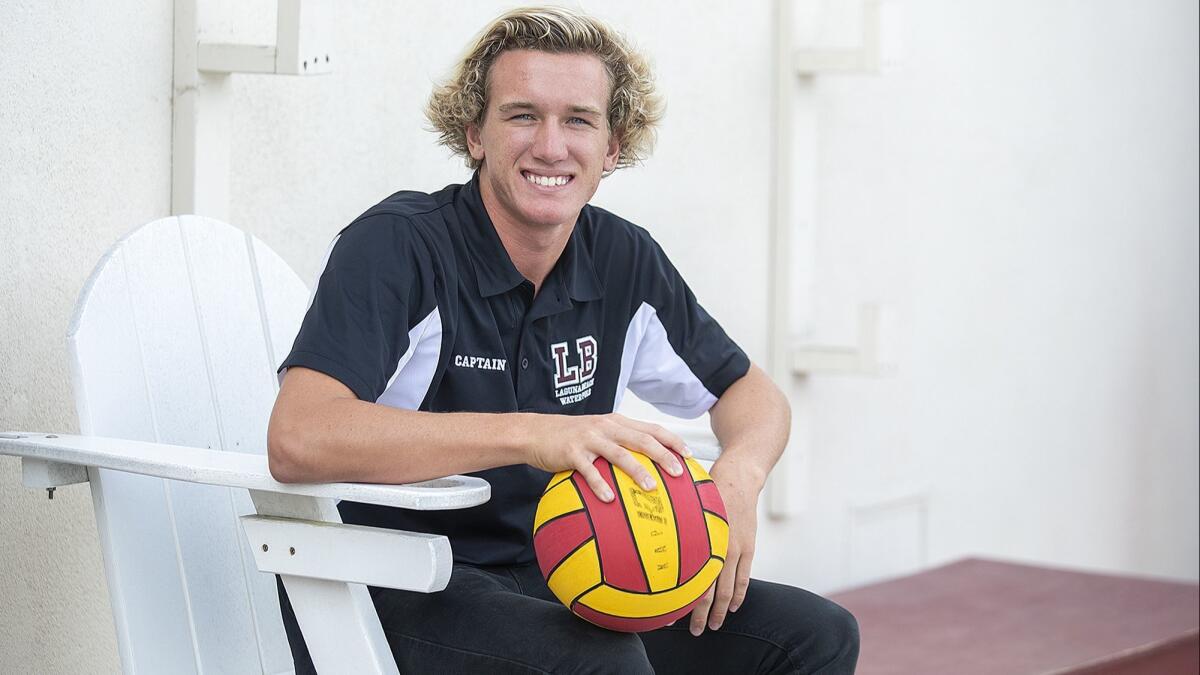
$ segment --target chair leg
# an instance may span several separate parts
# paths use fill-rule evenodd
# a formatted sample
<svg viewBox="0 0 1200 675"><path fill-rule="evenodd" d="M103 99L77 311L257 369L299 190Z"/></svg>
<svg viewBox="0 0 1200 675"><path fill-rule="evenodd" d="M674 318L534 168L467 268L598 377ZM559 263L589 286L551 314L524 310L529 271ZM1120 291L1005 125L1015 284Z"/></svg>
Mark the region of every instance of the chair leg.
<svg viewBox="0 0 1200 675"><path fill-rule="evenodd" d="M315 667L322 675L345 673L349 674L398 675L398 670L366 585L281 574L282 579ZM250 494L259 515L316 520L340 524L341 520L332 499L290 495L250 490Z"/></svg>
<svg viewBox="0 0 1200 675"><path fill-rule="evenodd" d="M338 673L384 675L398 674L398 670L367 588L362 585L285 575L281 576L315 667L322 675Z"/></svg>

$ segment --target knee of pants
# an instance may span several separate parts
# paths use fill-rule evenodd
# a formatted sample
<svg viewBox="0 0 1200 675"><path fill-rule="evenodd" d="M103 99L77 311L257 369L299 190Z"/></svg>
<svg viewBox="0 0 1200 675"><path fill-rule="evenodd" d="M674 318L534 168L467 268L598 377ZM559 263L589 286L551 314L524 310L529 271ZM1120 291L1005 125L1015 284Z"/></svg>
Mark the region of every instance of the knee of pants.
<svg viewBox="0 0 1200 675"><path fill-rule="evenodd" d="M859 651L859 628L857 620L848 610L827 599L803 590L778 585L760 584L764 592L756 597L770 604L764 611L770 618L768 622L779 644L786 645L789 660L806 672L839 673L853 673Z"/></svg>
<svg viewBox="0 0 1200 675"><path fill-rule="evenodd" d="M858 656L860 639L858 622L850 612L839 605L829 601L827 611L820 622L824 629L818 636L814 636L816 642L812 651L821 655L820 658L832 672L852 672Z"/></svg>
<svg viewBox="0 0 1200 675"><path fill-rule="evenodd" d="M571 659L575 664L567 670L574 672L599 673L646 673L653 674L653 670L643 644L636 634L614 632L594 629L584 638L575 640L571 647Z"/></svg>

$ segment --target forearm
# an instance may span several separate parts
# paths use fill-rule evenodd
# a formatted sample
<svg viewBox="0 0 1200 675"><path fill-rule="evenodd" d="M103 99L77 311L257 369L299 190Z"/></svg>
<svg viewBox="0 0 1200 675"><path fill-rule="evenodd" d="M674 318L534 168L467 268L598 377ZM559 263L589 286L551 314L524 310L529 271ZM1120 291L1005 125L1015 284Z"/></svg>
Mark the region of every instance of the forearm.
<svg viewBox="0 0 1200 675"><path fill-rule="evenodd" d="M522 421L526 414L434 413L403 410L350 398L338 398L304 411L293 411L284 419L273 413L268 439L272 473L280 480L288 482L344 482L407 483L523 462Z"/></svg>
<svg viewBox="0 0 1200 675"><path fill-rule="evenodd" d="M722 453L710 471L725 504L729 527L728 546L725 563L717 583L691 613L690 630L693 635L700 635L706 626L715 630L722 625L728 612L736 612L746 597L755 547L758 499L770 471L784 450L790 429L790 405L783 394L759 367L752 365L749 372L727 389L710 411L712 428L722 446Z"/></svg>
<svg viewBox="0 0 1200 675"><path fill-rule="evenodd" d="M710 411L711 427L723 449L721 456L713 466L716 471L735 471L759 490L765 483L766 477L781 455L786 446L790 430L790 406L785 396L761 368L752 365L748 373L728 388Z"/></svg>
<svg viewBox="0 0 1200 675"><path fill-rule="evenodd" d="M614 497L592 460L601 455L633 477L647 490L655 487L649 472L629 452L635 449L657 462L675 476L684 470L668 447L678 452L686 451L682 439L660 427L614 414L577 416L527 413L447 413L404 410L359 400L348 387L330 376L298 366L287 371L272 412L267 437L269 465L273 477L284 482L338 482L406 483L516 464L527 464L546 471L579 470L602 501Z"/></svg>

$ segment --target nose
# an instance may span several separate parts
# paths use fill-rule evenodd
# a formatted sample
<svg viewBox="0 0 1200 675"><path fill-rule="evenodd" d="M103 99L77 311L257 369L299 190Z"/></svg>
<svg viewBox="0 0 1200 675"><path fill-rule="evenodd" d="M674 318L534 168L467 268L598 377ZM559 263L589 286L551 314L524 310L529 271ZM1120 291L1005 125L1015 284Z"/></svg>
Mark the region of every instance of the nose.
<svg viewBox="0 0 1200 675"><path fill-rule="evenodd" d="M555 120L548 120L539 126L532 149L532 154L536 159L549 163L560 161L567 158L568 154L567 147L567 141L564 131Z"/></svg>

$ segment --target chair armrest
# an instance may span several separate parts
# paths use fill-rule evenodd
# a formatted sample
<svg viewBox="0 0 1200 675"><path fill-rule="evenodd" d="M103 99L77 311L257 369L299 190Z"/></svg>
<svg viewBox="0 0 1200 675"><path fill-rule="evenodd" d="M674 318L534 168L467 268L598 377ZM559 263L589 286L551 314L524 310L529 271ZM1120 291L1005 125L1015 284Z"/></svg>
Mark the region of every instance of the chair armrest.
<svg viewBox="0 0 1200 675"><path fill-rule="evenodd" d="M452 476L416 483L399 485L355 483L285 484L277 481L269 474L267 457L262 455L102 437L18 432L2 432L0 436L0 453L43 463L101 468L189 482L240 488L263 492L336 499L419 510L442 510L464 508L482 504L490 498L490 486L483 479L467 476ZM43 475L53 475L56 471L43 471ZM64 484L79 480L64 480ZM60 471L59 476L70 472Z"/></svg>
<svg viewBox="0 0 1200 675"><path fill-rule="evenodd" d="M240 520L258 570L262 572L428 593L444 590L452 574L453 556L449 540L445 536L365 526L246 514Z"/></svg>

